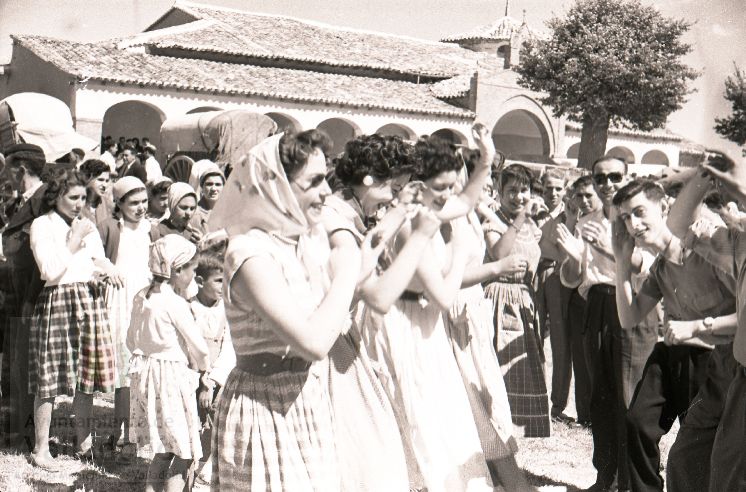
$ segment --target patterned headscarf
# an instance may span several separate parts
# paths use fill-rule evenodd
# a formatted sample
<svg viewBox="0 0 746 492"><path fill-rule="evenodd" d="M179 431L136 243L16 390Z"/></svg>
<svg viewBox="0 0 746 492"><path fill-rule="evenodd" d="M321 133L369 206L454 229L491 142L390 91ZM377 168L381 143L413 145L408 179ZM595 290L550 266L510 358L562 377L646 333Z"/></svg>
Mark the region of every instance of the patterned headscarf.
<svg viewBox="0 0 746 492"><path fill-rule="evenodd" d="M149 268L154 276L170 279L172 270L177 269L186 264L196 256L196 246L181 235L173 234L169 234L152 243L150 247L149 264Z"/></svg>
<svg viewBox="0 0 746 492"><path fill-rule="evenodd" d="M171 215L174 215L174 212L180 201L184 198L190 195L194 196L196 201L197 197L195 190L189 184L181 182L176 182L170 186L168 193L168 207Z"/></svg>
<svg viewBox="0 0 746 492"><path fill-rule="evenodd" d="M266 139L250 150L248 155L241 159L234 168L227 181L224 189L209 218L208 227L210 231L225 230L229 236L246 233L251 229L256 228L284 237L297 237L309 231L309 226L293 192L280 160L279 145L282 133Z"/></svg>

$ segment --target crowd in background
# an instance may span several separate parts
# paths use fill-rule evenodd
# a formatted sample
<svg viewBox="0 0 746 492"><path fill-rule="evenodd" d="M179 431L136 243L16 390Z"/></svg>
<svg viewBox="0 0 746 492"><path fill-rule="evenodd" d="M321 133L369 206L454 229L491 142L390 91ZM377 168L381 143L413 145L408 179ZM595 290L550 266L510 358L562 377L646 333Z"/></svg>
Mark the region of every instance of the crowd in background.
<svg viewBox="0 0 746 492"><path fill-rule="evenodd" d="M678 417L682 424L666 466L668 490L736 490L745 483L741 449L745 431L746 329L736 314L742 301L742 167L716 154L702 167L669 179L628 178L626 163L613 157L599 158L587 174L571 179L568 170L550 166L540 173L520 164L506 164L482 124L473 127L474 150L429 137L411 143L394 136L359 136L333 157L329 137L319 130L274 135L253 148L230 172L207 160L195 162L189 184L165 178L149 141L104 138L101 158L85 160L73 149L67 166L50 168L40 147L24 143L6 149L5 158L17 197L4 211L8 221L3 231L2 422L10 446L31 442L30 462L50 473L60 469L48 443L55 396L72 395L76 427L75 454L82 460L93 459L93 393L113 393L116 430L103 444L126 459L149 447L152 459L146 480L147 490L189 490L196 480L220 490L533 490L515 461L516 436L549 438L553 424L590 428L597 479L591 490L663 490L658 443ZM577 419L564 413L573 388ZM552 373L547 375L544 344L551 344Z"/></svg>

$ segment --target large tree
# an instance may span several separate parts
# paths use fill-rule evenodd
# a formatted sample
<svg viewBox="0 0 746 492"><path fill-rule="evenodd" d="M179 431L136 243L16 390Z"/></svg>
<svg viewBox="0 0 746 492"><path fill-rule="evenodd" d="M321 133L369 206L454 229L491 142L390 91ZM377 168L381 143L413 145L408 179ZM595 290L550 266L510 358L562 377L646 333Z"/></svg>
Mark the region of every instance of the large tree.
<svg viewBox="0 0 746 492"><path fill-rule="evenodd" d="M746 143L746 72L739 70L736 65L735 73L727 78L725 82L725 99L731 102L732 108L732 112L730 116L716 119L715 129L721 136L742 146Z"/></svg>
<svg viewBox="0 0 746 492"><path fill-rule="evenodd" d="M578 0L564 18L554 17L546 23L551 30L551 38L530 41L523 51L517 68L520 84L532 90L543 93L542 102L552 108L555 116L565 115L570 119L583 124L579 154L579 166L589 168L593 161L605 153L609 125L621 125L645 131L664 126L669 114L680 108L690 90L688 83L699 75L680 60L692 47L680 38L691 25L683 20L666 18L653 7L644 6L637 0Z"/></svg>

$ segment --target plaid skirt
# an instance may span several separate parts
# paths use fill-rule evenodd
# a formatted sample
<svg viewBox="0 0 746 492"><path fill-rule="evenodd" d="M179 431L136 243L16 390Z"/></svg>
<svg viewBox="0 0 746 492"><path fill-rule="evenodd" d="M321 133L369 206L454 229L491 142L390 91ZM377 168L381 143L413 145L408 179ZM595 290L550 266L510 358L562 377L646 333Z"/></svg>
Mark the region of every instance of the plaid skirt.
<svg viewBox="0 0 746 492"><path fill-rule="evenodd" d="M314 364L308 372L284 372L266 376L259 376L234 368L226 381L215 417L212 446L213 456L212 490L227 491L235 490L268 491L315 491L332 492L341 490L340 476L336 451L331 407L327 387L328 366L324 363Z"/></svg>
<svg viewBox="0 0 746 492"><path fill-rule="evenodd" d="M513 423L524 428L524 437L549 437L551 429L548 396L543 366L543 356L535 329L538 319L531 292L526 285L495 282L488 285L485 290L486 296L492 300L494 308L495 346L499 363L502 370L510 404Z"/></svg>
<svg viewBox="0 0 746 492"><path fill-rule="evenodd" d="M30 330L29 357L29 393L42 398L52 398L59 395L73 396L77 391L91 395L94 391L113 392L116 375L115 357L107 313L101 297L95 294L87 283L75 283L44 287L36 302Z"/></svg>

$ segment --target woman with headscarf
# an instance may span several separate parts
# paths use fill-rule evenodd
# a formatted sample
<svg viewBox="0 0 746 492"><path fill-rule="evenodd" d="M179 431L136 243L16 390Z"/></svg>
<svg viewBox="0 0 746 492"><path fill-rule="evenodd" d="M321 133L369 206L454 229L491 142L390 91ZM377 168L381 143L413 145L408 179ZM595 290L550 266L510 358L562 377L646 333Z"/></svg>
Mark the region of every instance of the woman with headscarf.
<svg viewBox="0 0 746 492"><path fill-rule="evenodd" d="M133 303L133 317L126 341L128 349L134 354L131 360L132 390L132 405L130 417L137 446L150 446L154 455L147 474L146 490L183 491L192 481L195 461L203 457L199 433L200 424L195 393L198 386L199 375L196 371L205 371L209 365L209 351L192 314L188 301L177 293L186 289L193 279L197 265L196 246L179 235L167 235L153 243L149 250L149 267L153 276L152 284L137 294Z"/></svg>
<svg viewBox="0 0 746 492"><path fill-rule="evenodd" d="M200 160L194 164L190 178L190 184L197 192L198 201L196 210L190 220L190 225L204 235L207 233L207 225L209 218L211 212L218 200L225 184L225 176L221 170L216 164L209 160Z"/></svg>
<svg viewBox="0 0 746 492"><path fill-rule="evenodd" d="M169 216L158 224L160 236L171 234L181 235L195 244L197 244L201 241L203 236L201 232L190 225L190 221L197 207L197 195L195 190L189 184L181 182L176 182L171 185L168 191L168 202Z"/></svg>
<svg viewBox="0 0 746 492"><path fill-rule="evenodd" d="M107 258L114 264L122 281L122 286L111 286L107 294L107 306L116 356L116 363L119 377L116 382L114 409L116 424L115 434L111 436L108 443L112 449L123 448L129 443L129 390L130 386L128 364L131 354L126 346L127 333L129 328L133 302L135 295L150 283L151 275L148 265L150 244L160 236L158 228L147 219L148 196L145 184L133 175L118 179L112 190L115 203L114 216L98 224L99 231ZM135 449L129 448L127 455L133 457Z"/></svg>
<svg viewBox="0 0 746 492"><path fill-rule="evenodd" d="M226 381L216 416L212 448L218 452L213 462L213 487L222 490L340 490L341 484L330 401L324 373L328 368L324 361L340 333L349 323L348 311L363 264L360 251L352 248L344 255L335 255L331 263L333 278L327 276L329 249L326 233L320 223L324 202L330 191L325 179L327 169L324 150L329 148L328 136L317 130L310 130L295 135L279 134L262 141L234 168L221 198L212 213L209 226L211 230L225 229L230 238L225 260L224 289L225 307L237 358L237 365ZM367 239L363 250L376 256Z"/></svg>

